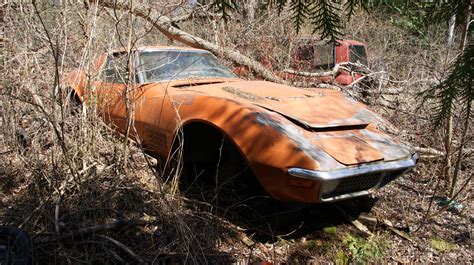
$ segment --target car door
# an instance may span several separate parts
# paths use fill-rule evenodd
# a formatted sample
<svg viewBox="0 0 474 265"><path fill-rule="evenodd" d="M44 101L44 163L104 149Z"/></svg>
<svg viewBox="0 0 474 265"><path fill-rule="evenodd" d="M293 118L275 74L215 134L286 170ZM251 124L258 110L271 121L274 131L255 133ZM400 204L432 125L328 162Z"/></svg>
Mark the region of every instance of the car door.
<svg viewBox="0 0 474 265"><path fill-rule="evenodd" d="M167 133L168 129L174 132L176 126L176 122L173 123L172 128L163 128L163 124L169 124L170 120L175 120L176 113L169 110L171 102L170 96L167 92L167 87L162 85L156 79L147 79L144 73L153 69L153 73L158 73L164 69L161 67L155 67L163 62L159 58L153 57L146 57L147 52L137 52L136 59L137 66L136 70L138 79L140 84L136 87L135 94L135 129L137 133L137 139L148 152L157 154L166 157L167 153L167 146L172 140L171 133Z"/></svg>
<svg viewBox="0 0 474 265"><path fill-rule="evenodd" d="M130 73L129 69L134 67L135 53L130 54L125 52L120 52L118 53L114 53L108 56L101 73L102 82L97 91L97 100L99 109L103 117L106 122L115 126L120 132L124 133L126 129L127 119L127 113L132 113L131 110L134 103L136 87L137 87L134 71ZM128 67L131 60L132 67ZM133 80L129 81L131 77Z"/></svg>

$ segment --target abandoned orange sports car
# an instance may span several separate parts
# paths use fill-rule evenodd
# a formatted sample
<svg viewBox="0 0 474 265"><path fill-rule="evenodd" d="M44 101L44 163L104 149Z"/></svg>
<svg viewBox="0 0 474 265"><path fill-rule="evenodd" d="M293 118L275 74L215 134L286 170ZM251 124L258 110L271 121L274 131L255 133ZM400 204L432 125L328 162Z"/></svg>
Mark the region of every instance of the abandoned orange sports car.
<svg viewBox="0 0 474 265"><path fill-rule="evenodd" d="M245 194L260 187L273 198L282 201L317 203L334 201L366 195L414 168L418 158L413 149L381 131L387 122L363 104L346 97L341 92L325 89L307 90L265 81L248 81L240 79L227 68L220 64L215 56L208 51L190 48L157 46L137 48L130 54L122 50L104 54L97 58L95 66L88 75L78 69L67 76L68 86L83 103L96 102L105 122L124 134L127 122L127 106L124 95L127 86L134 94L128 96L133 107L133 127L130 134L148 153L165 161L181 146L184 169L182 175L193 182L201 181L216 185L229 181L241 183L231 191L240 194Z"/></svg>

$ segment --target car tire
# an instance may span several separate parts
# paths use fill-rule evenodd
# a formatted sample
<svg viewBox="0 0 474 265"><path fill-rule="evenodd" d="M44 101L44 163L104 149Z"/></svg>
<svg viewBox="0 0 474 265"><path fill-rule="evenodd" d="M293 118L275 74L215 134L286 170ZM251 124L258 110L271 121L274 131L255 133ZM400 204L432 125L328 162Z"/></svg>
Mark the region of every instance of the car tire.
<svg viewBox="0 0 474 265"><path fill-rule="evenodd" d="M17 228L10 226L0 226L0 265L28 265L33 264L32 259L32 244L30 238L26 232Z"/></svg>

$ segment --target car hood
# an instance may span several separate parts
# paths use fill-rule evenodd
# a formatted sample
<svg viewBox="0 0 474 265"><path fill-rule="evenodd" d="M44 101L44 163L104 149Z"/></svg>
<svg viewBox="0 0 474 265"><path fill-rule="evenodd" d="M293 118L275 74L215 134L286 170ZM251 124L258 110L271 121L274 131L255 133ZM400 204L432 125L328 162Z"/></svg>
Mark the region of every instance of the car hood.
<svg viewBox="0 0 474 265"><path fill-rule="evenodd" d="M283 131L298 144L302 149L307 151L316 160L321 159L321 155L310 150L321 150L338 162L346 166L379 161L391 161L406 157L412 154L409 148L381 132L374 132L374 128L391 128L390 124L363 104L348 98L341 92L327 89L319 89L307 90L264 81L247 81L240 80L232 82L226 82L202 85L180 86L178 90L183 92L187 91L215 97L220 97L258 106L272 112L277 113L301 128L305 129L303 140L299 138L289 130Z"/></svg>
<svg viewBox="0 0 474 265"><path fill-rule="evenodd" d="M253 104L282 115L301 126L313 130L330 130L341 127L348 128L363 128L370 123L376 124L385 122L376 114L370 110L364 105L346 97L340 92L327 89L322 89L306 90L275 83L263 81L247 81L239 80L239 81L184 87L180 86L179 90L191 90L199 93L228 98L235 100Z"/></svg>

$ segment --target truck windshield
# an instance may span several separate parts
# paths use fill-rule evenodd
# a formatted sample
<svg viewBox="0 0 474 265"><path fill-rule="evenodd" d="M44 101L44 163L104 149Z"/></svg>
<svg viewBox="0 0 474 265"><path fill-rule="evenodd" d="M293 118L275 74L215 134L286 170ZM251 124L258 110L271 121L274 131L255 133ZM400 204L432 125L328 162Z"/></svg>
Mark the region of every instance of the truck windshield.
<svg viewBox="0 0 474 265"><path fill-rule="evenodd" d="M142 51L139 55L139 65L137 69L138 74L140 75L143 83L156 82L171 80L196 79L215 78L237 78L230 70L219 63L215 56L206 51L184 50L158 50L156 51Z"/></svg>
<svg viewBox="0 0 474 265"><path fill-rule="evenodd" d="M367 58L365 46L361 45L351 45L350 48L350 62L355 63L359 63L363 65L367 65Z"/></svg>
<svg viewBox="0 0 474 265"><path fill-rule="evenodd" d="M309 40L301 40L297 45L294 53L292 62L291 63L291 67L298 70L309 71L322 70L326 70L334 67L334 43L332 42L329 43L325 42Z"/></svg>

